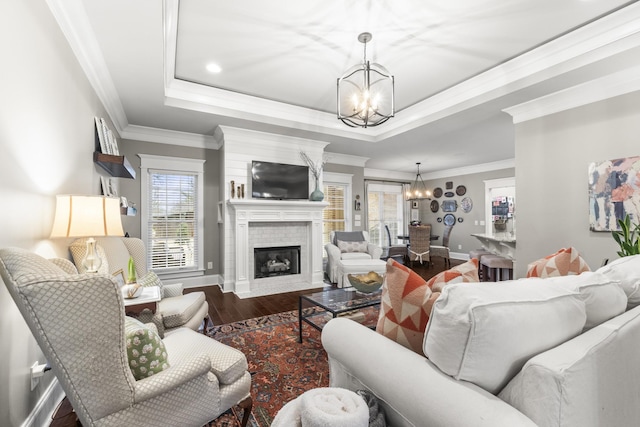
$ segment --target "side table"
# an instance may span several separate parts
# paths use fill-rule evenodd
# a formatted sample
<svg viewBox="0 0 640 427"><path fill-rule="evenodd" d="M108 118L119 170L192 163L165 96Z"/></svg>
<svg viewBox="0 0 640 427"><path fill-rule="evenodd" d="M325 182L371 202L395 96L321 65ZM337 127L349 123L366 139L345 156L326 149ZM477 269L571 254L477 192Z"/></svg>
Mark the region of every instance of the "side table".
<svg viewBox="0 0 640 427"><path fill-rule="evenodd" d="M151 311L154 315L157 309L157 305L161 298L160 295L160 288L157 286L150 286L148 287L143 287L141 295L136 298L128 298L124 297L124 302L125 312L127 316L136 317L144 310L147 309Z"/></svg>

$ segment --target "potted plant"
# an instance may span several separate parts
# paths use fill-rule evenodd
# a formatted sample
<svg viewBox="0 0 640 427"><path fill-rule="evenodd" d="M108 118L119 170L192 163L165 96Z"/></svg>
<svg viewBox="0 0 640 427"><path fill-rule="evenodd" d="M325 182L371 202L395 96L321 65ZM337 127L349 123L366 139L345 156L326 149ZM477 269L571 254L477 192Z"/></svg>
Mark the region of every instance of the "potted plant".
<svg viewBox="0 0 640 427"><path fill-rule="evenodd" d="M611 232L613 237L620 247L620 251L616 253L621 257L640 254L640 224L632 224L630 217L627 213L624 218L617 221L620 228L620 230Z"/></svg>

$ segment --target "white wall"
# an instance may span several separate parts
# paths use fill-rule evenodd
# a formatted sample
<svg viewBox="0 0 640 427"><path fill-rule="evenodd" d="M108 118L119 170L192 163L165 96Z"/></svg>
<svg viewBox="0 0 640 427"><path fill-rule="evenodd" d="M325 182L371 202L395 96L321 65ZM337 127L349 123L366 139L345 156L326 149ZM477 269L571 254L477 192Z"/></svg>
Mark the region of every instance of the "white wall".
<svg viewBox="0 0 640 427"><path fill-rule="evenodd" d="M592 269L598 268L603 258L616 259L617 246L608 232L593 232L589 231L588 188L588 166L590 162L640 155L640 91L522 123L516 125L516 192L517 214L517 277L525 276L527 264L552 253L563 247L575 246Z"/></svg>
<svg viewBox="0 0 640 427"><path fill-rule="evenodd" d="M3 18L0 28L0 51L3 57L0 85L0 198L3 207L0 211L0 247L16 246L34 251L46 257L58 256L67 257L67 241L48 241L57 193L99 194L99 173L92 162L94 114L107 118L101 104L90 86L45 2L41 0L0 2L0 14ZM30 391L29 367L37 360L43 362L44 358L4 285L0 285L0 426L19 426L27 419L35 425L43 425L47 422L29 418L50 385L53 375L47 372L35 391ZM47 417L49 408L44 407L42 413Z"/></svg>

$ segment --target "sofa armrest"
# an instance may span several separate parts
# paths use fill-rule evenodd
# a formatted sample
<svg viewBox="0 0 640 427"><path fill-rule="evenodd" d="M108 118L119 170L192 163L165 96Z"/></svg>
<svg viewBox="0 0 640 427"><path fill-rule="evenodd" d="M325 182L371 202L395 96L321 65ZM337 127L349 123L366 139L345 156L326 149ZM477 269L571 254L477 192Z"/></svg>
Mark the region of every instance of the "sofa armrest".
<svg viewBox="0 0 640 427"><path fill-rule="evenodd" d="M187 361L175 366L171 366L167 369L150 377L135 382L134 402L137 403L153 398L165 393L172 391L176 388L191 381L200 379L206 385L219 380L213 375L208 375L211 370L211 359L206 355L200 354Z"/></svg>
<svg viewBox="0 0 640 427"><path fill-rule="evenodd" d="M372 259L379 259L382 255L383 249L379 246L369 243L367 245L367 251L370 255Z"/></svg>
<svg viewBox="0 0 640 427"><path fill-rule="evenodd" d="M443 373L423 356L408 349L356 322L343 318L331 319L322 331L322 343L329 357L330 377L330 386L347 388L354 391L361 388L367 389L377 396L386 412L388 424L396 426L464 427L471 426L497 427L536 426L533 422L523 414L500 399L471 383L457 380Z"/></svg>

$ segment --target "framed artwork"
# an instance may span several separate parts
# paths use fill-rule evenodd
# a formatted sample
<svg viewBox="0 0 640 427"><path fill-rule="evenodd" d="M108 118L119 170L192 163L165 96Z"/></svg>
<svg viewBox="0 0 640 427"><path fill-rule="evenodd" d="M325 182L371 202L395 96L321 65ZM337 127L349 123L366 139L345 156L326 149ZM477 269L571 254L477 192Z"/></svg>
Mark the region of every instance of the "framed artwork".
<svg viewBox="0 0 640 427"><path fill-rule="evenodd" d="M594 162L590 164L588 170L589 222L591 231L611 231L618 230L617 219L623 219L627 213L630 217L632 223L637 223L640 219L640 156Z"/></svg>
<svg viewBox="0 0 640 427"><path fill-rule="evenodd" d="M122 269L121 269L113 273L113 277L116 281L118 284L119 288L120 288L126 284L124 273Z"/></svg>

